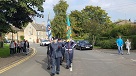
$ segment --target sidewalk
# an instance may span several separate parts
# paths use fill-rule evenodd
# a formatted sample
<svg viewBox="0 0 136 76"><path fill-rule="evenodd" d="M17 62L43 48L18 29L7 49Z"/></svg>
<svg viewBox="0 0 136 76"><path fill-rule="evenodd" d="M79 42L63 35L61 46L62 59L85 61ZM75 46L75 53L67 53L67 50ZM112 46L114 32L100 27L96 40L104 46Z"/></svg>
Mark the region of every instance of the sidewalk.
<svg viewBox="0 0 136 76"><path fill-rule="evenodd" d="M28 55L26 55L23 53L13 55L6 58L0 58L0 69L5 66L9 65L14 62L22 58L24 58L30 55L31 55L32 51L32 49L31 49Z"/></svg>

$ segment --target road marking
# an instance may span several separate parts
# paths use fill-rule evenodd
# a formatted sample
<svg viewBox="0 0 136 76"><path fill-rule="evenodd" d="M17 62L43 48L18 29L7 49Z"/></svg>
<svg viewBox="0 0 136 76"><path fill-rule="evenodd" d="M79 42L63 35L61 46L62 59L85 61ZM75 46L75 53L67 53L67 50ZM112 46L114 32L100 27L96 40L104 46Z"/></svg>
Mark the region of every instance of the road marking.
<svg viewBox="0 0 136 76"><path fill-rule="evenodd" d="M0 69L0 74L5 72L6 71L7 71L16 66L24 62L29 59L35 55L37 51L34 49L33 48L34 51L31 55L25 58L24 57L14 62L9 65L5 66L1 68Z"/></svg>
<svg viewBox="0 0 136 76"><path fill-rule="evenodd" d="M123 59L124 59L124 57L120 57Z"/></svg>
<svg viewBox="0 0 136 76"><path fill-rule="evenodd" d="M86 58L82 58L80 59L87 60L91 60L89 61L94 60L94 61L97 60L96 61L100 60L111 61L116 59L93 59Z"/></svg>
<svg viewBox="0 0 136 76"><path fill-rule="evenodd" d="M114 54L109 54L112 55L116 55Z"/></svg>
<svg viewBox="0 0 136 76"><path fill-rule="evenodd" d="M72 62L71 64L70 71L72 71Z"/></svg>
<svg viewBox="0 0 136 76"><path fill-rule="evenodd" d="M136 62L136 60L132 59L131 60L135 62Z"/></svg>

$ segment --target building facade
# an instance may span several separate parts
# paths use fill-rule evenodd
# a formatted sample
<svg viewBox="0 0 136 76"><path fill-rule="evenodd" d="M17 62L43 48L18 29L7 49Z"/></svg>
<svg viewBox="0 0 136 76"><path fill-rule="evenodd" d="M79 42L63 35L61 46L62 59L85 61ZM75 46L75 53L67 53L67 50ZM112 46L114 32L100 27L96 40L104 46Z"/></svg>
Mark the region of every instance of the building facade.
<svg viewBox="0 0 136 76"><path fill-rule="evenodd" d="M44 25L45 24L39 24L32 22L34 23L29 23L24 30L24 39L29 41L30 42L39 43L41 39L47 39L47 36L45 32L46 30L44 29L46 29Z"/></svg>

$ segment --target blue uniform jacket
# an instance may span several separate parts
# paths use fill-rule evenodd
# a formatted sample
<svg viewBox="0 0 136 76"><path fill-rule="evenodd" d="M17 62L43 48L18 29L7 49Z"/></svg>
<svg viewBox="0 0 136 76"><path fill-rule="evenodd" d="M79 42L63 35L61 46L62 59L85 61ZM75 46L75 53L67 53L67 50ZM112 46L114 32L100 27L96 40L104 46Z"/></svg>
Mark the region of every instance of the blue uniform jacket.
<svg viewBox="0 0 136 76"><path fill-rule="evenodd" d="M65 47L65 52L68 53L66 52L73 53L74 46L74 42L69 41L71 42L66 42Z"/></svg>
<svg viewBox="0 0 136 76"><path fill-rule="evenodd" d="M56 43L52 42L54 43L51 43L50 47L51 51L51 57L54 58L62 57L61 48L60 44L58 42Z"/></svg>

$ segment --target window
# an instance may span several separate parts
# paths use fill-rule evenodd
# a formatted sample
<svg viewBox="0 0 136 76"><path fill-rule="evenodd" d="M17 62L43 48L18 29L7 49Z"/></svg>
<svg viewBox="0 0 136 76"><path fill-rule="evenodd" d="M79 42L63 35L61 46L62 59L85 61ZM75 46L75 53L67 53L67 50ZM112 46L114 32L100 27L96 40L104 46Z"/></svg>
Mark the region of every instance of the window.
<svg viewBox="0 0 136 76"><path fill-rule="evenodd" d="M40 31L39 32L38 30L37 35L40 35Z"/></svg>

